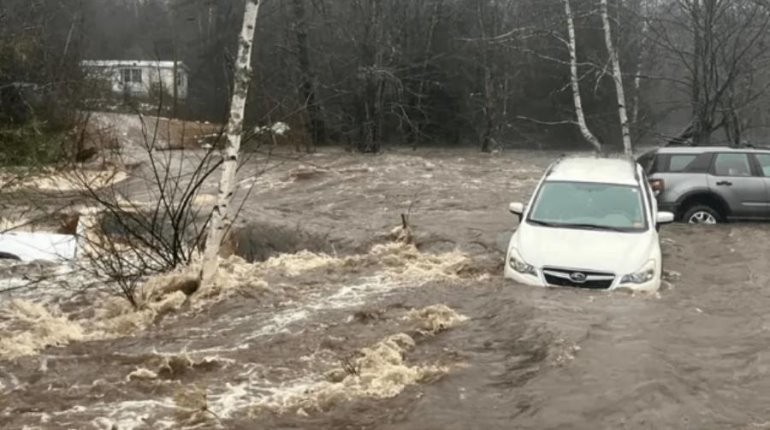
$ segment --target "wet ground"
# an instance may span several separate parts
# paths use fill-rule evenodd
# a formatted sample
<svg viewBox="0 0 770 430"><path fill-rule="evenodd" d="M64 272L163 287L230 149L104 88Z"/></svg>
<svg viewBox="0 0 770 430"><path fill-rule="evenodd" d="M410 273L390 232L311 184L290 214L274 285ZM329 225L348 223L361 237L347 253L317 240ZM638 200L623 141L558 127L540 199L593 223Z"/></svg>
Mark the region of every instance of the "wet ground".
<svg viewBox="0 0 770 430"><path fill-rule="evenodd" d="M770 428L770 351L768 242L770 231L766 225L733 225L708 228L673 225L662 230L666 284L657 296L519 286L503 280L501 245L516 223L506 209L509 201L528 197L544 167L559 153L508 152L490 157L470 151L398 151L370 157L330 150L298 160L274 157L272 170L251 180L249 167L241 170L241 184L254 185L244 206L240 253L262 262L226 261L227 287L219 298L157 306L140 316L112 309L111 301L70 294L19 292L0 298L0 355L0 429L154 429L159 428L312 429L757 429ZM408 213L417 247L389 243L388 232L400 224L400 213ZM40 349L39 338L62 346Z"/></svg>

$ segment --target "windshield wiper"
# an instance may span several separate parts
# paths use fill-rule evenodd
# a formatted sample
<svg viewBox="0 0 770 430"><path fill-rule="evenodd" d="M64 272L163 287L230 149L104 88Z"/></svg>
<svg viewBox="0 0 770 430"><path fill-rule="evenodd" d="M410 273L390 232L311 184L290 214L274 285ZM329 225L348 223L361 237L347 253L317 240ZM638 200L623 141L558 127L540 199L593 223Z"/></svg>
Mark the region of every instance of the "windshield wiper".
<svg viewBox="0 0 770 430"><path fill-rule="evenodd" d="M530 219L528 222L535 225L548 227L561 228L586 229L587 230L600 230L620 232L627 232L631 229L627 228L601 225L586 223L562 223L542 221Z"/></svg>
<svg viewBox="0 0 770 430"><path fill-rule="evenodd" d="M535 225L550 227L561 227L562 225L563 224L549 222L530 219L529 218L528 222Z"/></svg>
<svg viewBox="0 0 770 430"><path fill-rule="evenodd" d="M604 230L620 232L625 232L629 230L626 228L609 226L593 224L585 223L566 223L564 224L558 224L558 226L566 228L586 229L593 230Z"/></svg>

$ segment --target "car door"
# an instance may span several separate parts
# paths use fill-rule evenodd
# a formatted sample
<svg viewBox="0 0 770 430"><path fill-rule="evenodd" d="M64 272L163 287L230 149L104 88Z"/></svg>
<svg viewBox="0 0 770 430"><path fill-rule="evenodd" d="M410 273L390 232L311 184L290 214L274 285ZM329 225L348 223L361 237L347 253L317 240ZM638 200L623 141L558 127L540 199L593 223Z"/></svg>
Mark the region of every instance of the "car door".
<svg viewBox="0 0 770 430"><path fill-rule="evenodd" d="M765 209L763 213L763 217L770 219L770 153L755 153L754 156L760 173L763 178L765 184L766 190Z"/></svg>
<svg viewBox="0 0 770 430"><path fill-rule="evenodd" d="M729 206L731 217L736 218L762 218L767 208L767 187L764 179L752 166L750 154L735 152L717 153L713 161L708 179L709 188L721 197Z"/></svg>

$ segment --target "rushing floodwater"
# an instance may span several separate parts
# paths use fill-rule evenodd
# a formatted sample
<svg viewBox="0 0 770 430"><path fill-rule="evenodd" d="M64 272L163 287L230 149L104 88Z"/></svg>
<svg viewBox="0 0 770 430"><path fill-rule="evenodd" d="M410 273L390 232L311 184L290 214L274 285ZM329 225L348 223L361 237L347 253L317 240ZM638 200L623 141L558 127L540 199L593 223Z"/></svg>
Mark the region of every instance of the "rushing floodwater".
<svg viewBox="0 0 770 430"><path fill-rule="evenodd" d="M99 309L105 303L72 296L56 299L63 315L82 326L82 340L72 336L68 346L0 362L0 429L98 429L215 428L238 429L600 429L770 429L770 316L770 269L767 265L770 232L764 224L699 228L677 225L663 228L665 286L656 297L619 293L523 287L503 281L500 245L515 223L506 210L509 200L526 198L553 154L510 153L495 157L448 151L435 154L395 153L372 158L326 153L304 160L305 168L290 162L259 178L243 212L255 231L269 232L253 244L282 251L281 242L328 253L328 257L305 254L261 263L237 276L238 286L226 297L205 306L154 316L146 328L89 339L89 308ZM35 329L56 315L23 321L8 311L0 314L1 334L24 342L28 336L55 335L64 326L51 324L53 334ZM389 245L373 248L410 208L419 250ZM20 292L27 301L37 296Z"/></svg>

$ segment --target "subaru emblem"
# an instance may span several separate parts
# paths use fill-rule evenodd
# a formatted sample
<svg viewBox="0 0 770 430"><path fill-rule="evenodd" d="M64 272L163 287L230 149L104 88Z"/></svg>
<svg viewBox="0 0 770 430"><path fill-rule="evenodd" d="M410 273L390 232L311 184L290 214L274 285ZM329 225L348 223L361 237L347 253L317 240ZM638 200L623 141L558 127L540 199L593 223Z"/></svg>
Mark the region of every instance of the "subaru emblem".
<svg viewBox="0 0 770 430"><path fill-rule="evenodd" d="M576 283L581 284L586 282L587 278L586 274L579 272L575 272L570 274L570 280Z"/></svg>

